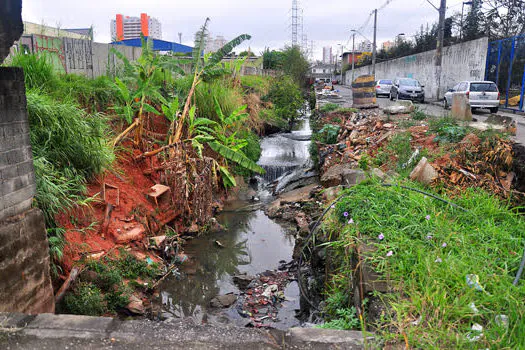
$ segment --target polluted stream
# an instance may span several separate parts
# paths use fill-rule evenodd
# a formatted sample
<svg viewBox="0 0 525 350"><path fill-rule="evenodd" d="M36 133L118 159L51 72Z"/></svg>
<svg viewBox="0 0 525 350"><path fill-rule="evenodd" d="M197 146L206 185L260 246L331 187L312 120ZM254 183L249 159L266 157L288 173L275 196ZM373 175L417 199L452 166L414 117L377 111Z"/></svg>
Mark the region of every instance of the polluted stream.
<svg viewBox="0 0 525 350"><path fill-rule="evenodd" d="M225 228L221 232L204 234L189 241L184 245L184 252L188 258L179 268L177 273L169 276L160 286L160 300L162 304L162 318L191 318L198 324L223 324L243 326L270 327L284 329L300 325L301 321L296 316L300 308L300 293L295 274L285 267L292 265L295 239L287 227L269 218L263 211L263 207L276 199L267 185L286 174L309 163L309 148L311 132L308 118L299 119L291 133L281 133L268 136L261 140L262 153L258 164L266 170L266 174L250 185L253 197L245 200L237 200L225 203L224 210L217 217L218 222ZM227 307L218 307L214 303L214 297L232 294L237 297L236 302ZM243 274L258 277L251 285L243 286L233 278ZM272 291L270 298L255 298L268 290ZM271 290L272 284L278 282L281 291Z"/></svg>

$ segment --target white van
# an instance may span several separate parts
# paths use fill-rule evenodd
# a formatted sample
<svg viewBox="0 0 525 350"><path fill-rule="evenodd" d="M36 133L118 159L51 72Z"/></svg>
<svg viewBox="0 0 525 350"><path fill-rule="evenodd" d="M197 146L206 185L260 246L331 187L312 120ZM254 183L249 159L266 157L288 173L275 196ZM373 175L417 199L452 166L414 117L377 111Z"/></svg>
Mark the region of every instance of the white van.
<svg viewBox="0 0 525 350"><path fill-rule="evenodd" d="M465 81L459 83L451 89L449 89L445 95L444 100L445 108L452 106L452 98L454 93L465 93L468 97L472 109L483 108L489 109L491 113L496 113L498 110L500 102L500 94L497 86L494 82L488 81Z"/></svg>

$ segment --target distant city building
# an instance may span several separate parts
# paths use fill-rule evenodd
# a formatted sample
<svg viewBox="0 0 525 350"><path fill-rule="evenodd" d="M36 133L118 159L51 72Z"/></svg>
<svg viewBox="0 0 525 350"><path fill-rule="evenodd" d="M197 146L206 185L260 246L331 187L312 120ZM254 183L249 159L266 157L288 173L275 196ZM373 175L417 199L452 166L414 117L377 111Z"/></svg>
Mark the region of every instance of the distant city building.
<svg viewBox="0 0 525 350"><path fill-rule="evenodd" d="M382 43L382 50L387 51L389 51L394 46L394 42L390 41L387 41Z"/></svg>
<svg viewBox="0 0 525 350"><path fill-rule="evenodd" d="M368 52L372 52L372 43L369 41L361 41L357 46L357 50L355 51Z"/></svg>
<svg viewBox="0 0 525 350"><path fill-rule="evenodd" d="M162 39L162 30L161 23L155 18L150 17L145 13L141 13L140 19L139 17L125 16L121 14L117 14L115 19L111 21L111 31L112 41L119 41L131 39L140 38L141 34L154 39Z"/></svg>
<svg viewBox="0 0 525 350"><path fill-rule="evenodd" d="M24 22L24 35L41 35L53 37L65 38L82 39L93 40L93 32L91 28L67 29L48 26L44 24L38 24L30 22Z"/></svg>
<svg viewBox="0 0 525 350"><path fill-rule="evenodd" d="M219 35L214 38L210 33L207 40L205 49L205 53L214 52L218 51L221 48L228 42L224 37Z"/></svg>
<svg viewBox="0 0 525 350"><path fill-rule="evenodd" d="M332 64L333 62L333 60L332 47L323 47L323 57L322 62L325 64Z"/></svg>

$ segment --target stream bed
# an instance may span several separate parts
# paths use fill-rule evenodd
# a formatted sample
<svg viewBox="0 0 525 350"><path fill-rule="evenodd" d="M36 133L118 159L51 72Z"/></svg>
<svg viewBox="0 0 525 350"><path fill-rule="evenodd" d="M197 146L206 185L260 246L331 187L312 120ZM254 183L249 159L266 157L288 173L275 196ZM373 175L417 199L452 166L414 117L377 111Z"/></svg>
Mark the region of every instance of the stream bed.
<svg viewBox="0 0 525 350"><path fill-rule="evenodd" d="M197 323L246 325L239 301L228 308L214 308L209 305L214 297L231 293L239 296L242 292L233 281L233 276L245 273L254 276L277 270L281 264L291 262L296 239L287 227L269 218L261 208L275 199L267 185L289 171L300 167L309 162L309 140L311 132L308 118L298 120L293 132L272 135L261 139L262 154L258 163L266 170L266 174L258 179L257 184L251 184L255 199L239 200L225 203L224 211L217 216L217 220L225 229L221 232L205 234L188 241L183 248L189 259L180 266L180 275L169 277L162 283L160 295L164 317L185 318L190 317ZM275 320L268 326L284 329L300 325L300 321L295 316L300 307L300 292L297 282L292 278L284 290L284 300L280 305Z"/></svg>

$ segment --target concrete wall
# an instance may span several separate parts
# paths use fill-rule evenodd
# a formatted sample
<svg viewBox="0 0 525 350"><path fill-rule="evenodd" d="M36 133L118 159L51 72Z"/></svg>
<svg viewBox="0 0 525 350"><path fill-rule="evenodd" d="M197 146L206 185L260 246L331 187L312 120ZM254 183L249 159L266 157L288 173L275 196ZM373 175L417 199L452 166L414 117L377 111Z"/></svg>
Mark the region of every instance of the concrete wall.
<svg viewBox="0 0 525 350"><path fill-rule="evenodd" d="M36 187L29 133L29 125L27 113L23 71L19 68L4 67L0 69L0 311L14 311L30 313L54 312L54 299L49 270L49 250L43 215L40 210L31 208Z"/></svg>
<svg viewBox="0 0 525 350"><path fill-rule="evenodd" d="M95 78L109 73L114 74L121 62L115 55L111 53L111 48L114 48L122 53L131 61L135 60L141 55L142 49L135 47L128 47L120 45L113 45L93 42L89 40L70 38L61 38L53 37L37 34L25 35L18 41L18 50L26 49L34 53L45 52L57 71L61 73L72 73L86 76L90 78Z"/></svg>
<svg viewBox="0 0 525 350"><path fill-rule="evenodd" d="M460 81L467 80L483 80L485 75L486 57L488 46L488 37L479 39L446 47L443 50L443 58L442 69L440 77L441 82L441 86L438 97L443 98L445 92ZM437 94L438 77L436 76L435 57L435 50L383 62L376 64L376 79L391 79L397 77L407 77L419 80L421 84L425 86L426 99L437 99ZM370 73L371 66L366 66L355 69L354 76L356 77ZM346 72L345 77L345 84L350 86L352 74L351 70Z"/></svg>

